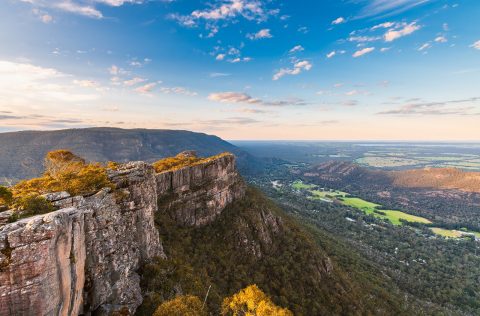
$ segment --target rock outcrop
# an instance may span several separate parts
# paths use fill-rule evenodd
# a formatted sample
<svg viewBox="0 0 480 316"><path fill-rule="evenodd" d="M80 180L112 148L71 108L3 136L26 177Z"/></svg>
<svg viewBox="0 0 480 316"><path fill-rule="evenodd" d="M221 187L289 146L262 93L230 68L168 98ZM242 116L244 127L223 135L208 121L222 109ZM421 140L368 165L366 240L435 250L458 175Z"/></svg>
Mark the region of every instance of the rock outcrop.
<svg viewBox="0 0 480 316"><path fill-rule="evenodd" d="M83 314L108 315L114 312L133 313L143 300L138 272L139 267L154 257L165 257L154 219L155 212L168 212L180 225L197 226L211 222L231 201L244 196L245 186L236 170L234 155L225 155L216 160L156 175L152 166L143 162L121 164L116 171L109 171L109 176L116 188L112 190L107 188L90 197L71 197L65 192L46 195L49 200L60 209L51 213L23 219L13 223L0 224L0 315L74 315Z"/></svg>
<svg viewBox="0 0 480 316"><path fill-rule="evenodd" d="M205 163L186 167L176 170L163 172L156 175L157 181L157 191L159 203L159 211L168 213L179 225L186 226L201 226L212 222L222 211L225 207L233 201L244 196L245 192L245 185L237 171L235 164L235 158L231 153Z"/></svg>

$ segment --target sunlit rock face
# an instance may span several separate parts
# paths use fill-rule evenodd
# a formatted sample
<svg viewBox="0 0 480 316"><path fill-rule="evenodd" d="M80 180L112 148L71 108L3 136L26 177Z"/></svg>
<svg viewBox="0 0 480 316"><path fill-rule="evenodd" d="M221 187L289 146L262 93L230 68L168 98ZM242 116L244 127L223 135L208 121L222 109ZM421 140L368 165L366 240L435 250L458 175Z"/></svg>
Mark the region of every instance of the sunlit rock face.
<svg viewBox="0 0 480 316"><path fill-rule="evenodd" d="M156 175L157 183L157 189L160 212L167 212L179 225L186 226L201 226L212 222L222 212L225 207L233 201L243 197L245 193L245 185L236 168L234 155L226 155L206 163L185 167L177 170L160 173Z"/></svg>
<svg viewBox="0 0 480 316"><path fill-rule="evenodd" d="M201 164L156 174L152 166L143 162L122 163L116 170L109 170L109 177L115 185L115 191L107 188L90 197L71 197L65 192L45 195L60 210L0 225L0 315L73 315L84 314L107 315L117 312L133 313L143 300L138 271L140 267L154 257L166 257L154 221L155 212L166 212L181 226L201 226L213 221L229 203L244 196L245 185L236 169L234 155L226 155Z"/></svg>
<svg viewBox="0 0 480 316"><path fill-rule="evenodd" d="M143 263L156 256L164 256L158 233L154 225L154 213L157 209L155 174L152 167L144 163L130 163L121 166L118 170L110 174L111 179L120 188L114 192L106 188L91 197L74 197L55 195L55 204L64 208L48 214L31 217L0 227L0 315L74 315L93 312L107 314L113 311L124 310L134 311L142 302L142 298L137 271Z"/></svg>

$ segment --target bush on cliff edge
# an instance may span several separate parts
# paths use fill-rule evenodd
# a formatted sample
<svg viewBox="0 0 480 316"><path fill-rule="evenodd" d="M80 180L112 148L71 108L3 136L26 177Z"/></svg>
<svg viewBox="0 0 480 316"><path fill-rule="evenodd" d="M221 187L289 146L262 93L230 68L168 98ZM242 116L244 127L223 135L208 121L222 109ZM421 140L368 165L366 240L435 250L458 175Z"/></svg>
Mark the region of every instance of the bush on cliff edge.
<svg viewBox="0 0 480 316"><path fill-rule="evenodd" d="M10 189L0 191L0 199L8 204L12 208L20 212L15 215L13 219L47 213L54 210L53 205L40 195L47 193L65 191L73 196L78 195L87 195L92 194L105 187L114 187L107 175L107 168L98 163L89 163L67 150L57 150L47 153L45 160L45 173L40 177L22 181L15 185Z"/></svg>

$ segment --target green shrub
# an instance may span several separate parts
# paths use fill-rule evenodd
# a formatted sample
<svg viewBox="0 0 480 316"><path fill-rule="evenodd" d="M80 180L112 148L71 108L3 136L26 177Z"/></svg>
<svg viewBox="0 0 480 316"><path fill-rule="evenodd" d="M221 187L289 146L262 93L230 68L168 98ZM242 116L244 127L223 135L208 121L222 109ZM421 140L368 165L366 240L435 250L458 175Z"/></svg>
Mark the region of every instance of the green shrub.
<svg viewBox="0 0 480 316"><path fill-rule="evenodd" d="M31 216L48 213L53 211L54 209L53 205L43 197L34 193L30 193L16 198L13 206L17 211L21 211L21 215L16 218L21 218Z"/></svg>
<svg viewBox="0 0 480 316"><path fill-rule="evenodd" d="M9 188L2 186L0 186L0 205L10 205L12 201L13 195L13 194Z"/></svg>

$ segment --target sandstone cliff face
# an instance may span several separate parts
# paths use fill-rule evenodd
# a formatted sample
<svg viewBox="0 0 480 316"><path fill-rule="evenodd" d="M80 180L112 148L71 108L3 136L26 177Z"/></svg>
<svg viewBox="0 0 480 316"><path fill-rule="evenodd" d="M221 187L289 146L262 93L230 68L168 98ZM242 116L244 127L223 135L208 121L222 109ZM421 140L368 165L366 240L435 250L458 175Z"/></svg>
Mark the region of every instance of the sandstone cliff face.
<svg viewBox="0 0 480 316"><path fill-rule="evenodd" d="M49 214L36 216L8 224L0 224L0 315L71 315L86 314L107 315L117 311L133 313L142 301L139 276L137 272L140 266L154 257L165 257L154 221L154 212L167 212L181 225L203 225L213 220L234 199L244 197L244 184L236 170L234 155L228 155L204 164L184 168L156 175L152 166L142 162L124 164L108 175L116 186L116 190L104 189L91 197L71 197L64 193L57 193L46 196L60 209Z"/></svg>
<svg viewBox="0 0 480 316"><path fill-rule="evenodd" d="M116 310L128 310L132 313L142 301L137 271L142 263L155 256L164 256L158 233L154 225L153 215L156 210L156 186L153 168L145 163L131 163L122 166L119 170L111 173L110 177L119 189L115 192L105 189L90 197L70 197L64 194L54 194L46 196L62 209L48 214L27 218L0 228L1 269L0 274L0 315L74 315L94 312L106 314Z"/></svg>
<svg viewBox="0 0 480 316"><path fill-rule="evenodd" d="M237 171L235 164L235 157L232 155L224 155L212 161L202 164L185 167L178 170L164 172L156 175L157 181L157 190L159 205L159 211L168 213L179 225L188 226L201 226L212 222L223 210L231 202L244 196L245 192L245 185Z"/></svg>

